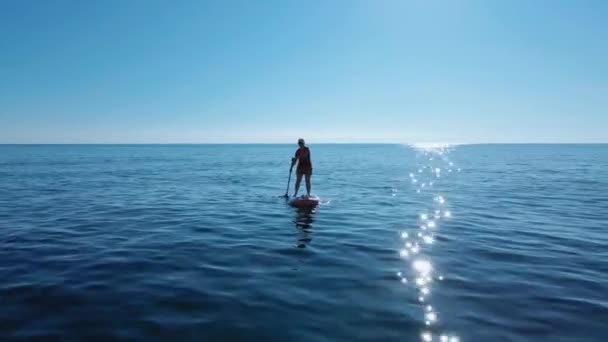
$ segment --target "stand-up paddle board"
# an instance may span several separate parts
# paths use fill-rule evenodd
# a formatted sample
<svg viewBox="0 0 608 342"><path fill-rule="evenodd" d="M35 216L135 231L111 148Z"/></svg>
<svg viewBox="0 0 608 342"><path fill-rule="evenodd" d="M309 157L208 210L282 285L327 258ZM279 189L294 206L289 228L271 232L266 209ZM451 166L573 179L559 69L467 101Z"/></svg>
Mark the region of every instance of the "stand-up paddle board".
<svg viewBox="0 0 608 342"><path fill-rule="evenodd" d="M311 196L301 195L303 196L294 197L288 200L289 205L296 207L314 207L318 205L320 200L319 198L313 195Z"/></svg>

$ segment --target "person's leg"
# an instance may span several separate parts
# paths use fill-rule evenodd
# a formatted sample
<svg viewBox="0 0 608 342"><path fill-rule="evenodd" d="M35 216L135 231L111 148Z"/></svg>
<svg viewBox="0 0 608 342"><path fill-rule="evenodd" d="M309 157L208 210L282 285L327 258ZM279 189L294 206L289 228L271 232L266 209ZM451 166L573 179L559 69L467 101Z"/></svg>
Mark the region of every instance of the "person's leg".
<svg viewBox="0 0 608 342"><path fill-rule="evenodd" d="M307 191L308 196L310 196L311 192L311 180L312 170L311 170L305 174L306 189Z"/></svg>
<svg viewBox="0 0 608 342"><path fill-rule="evenodd" d="M303 174L299 172L296 173L297 176L295 186L295 190L294 197L297 196L302 178L302 176Z"/></svg>

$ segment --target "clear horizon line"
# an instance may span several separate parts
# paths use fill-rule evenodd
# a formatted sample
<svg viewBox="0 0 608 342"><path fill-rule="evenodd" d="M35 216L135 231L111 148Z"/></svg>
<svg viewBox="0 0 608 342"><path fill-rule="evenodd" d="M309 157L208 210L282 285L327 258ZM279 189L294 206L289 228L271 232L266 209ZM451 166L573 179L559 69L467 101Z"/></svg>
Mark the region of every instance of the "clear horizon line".
<svg viewBox="0 0 608 342"><path fill-rule="evenodd" d="M307 144L312 145L324 144L327 145L355 145L359 144L374 145L524 145L585 145L600 144L598 145L608 144L608 142L457 142L367 142L363 141L359 142L355 141L349 142L333 142L322 141L318 142L307 142ZM20 142L16 143L10 142L0 142L0 145L296 145L296 142Z"/></svg>

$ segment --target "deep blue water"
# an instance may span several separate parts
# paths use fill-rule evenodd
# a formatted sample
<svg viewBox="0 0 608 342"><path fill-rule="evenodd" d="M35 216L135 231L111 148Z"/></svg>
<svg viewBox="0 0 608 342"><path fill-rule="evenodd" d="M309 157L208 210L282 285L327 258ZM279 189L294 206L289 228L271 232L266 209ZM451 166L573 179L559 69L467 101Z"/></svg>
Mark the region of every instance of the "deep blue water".
<svg viewBox="0 0 608 342"><path fill-rule="evenodd" d="M46 145L0 146L0 340L91 341L255 341L605 341L608 334L608 145L465 145L448 148L420 149L399 145L312 145L313 190L323 201L313 212L288 207L283 200L293 145Z"/></svg>

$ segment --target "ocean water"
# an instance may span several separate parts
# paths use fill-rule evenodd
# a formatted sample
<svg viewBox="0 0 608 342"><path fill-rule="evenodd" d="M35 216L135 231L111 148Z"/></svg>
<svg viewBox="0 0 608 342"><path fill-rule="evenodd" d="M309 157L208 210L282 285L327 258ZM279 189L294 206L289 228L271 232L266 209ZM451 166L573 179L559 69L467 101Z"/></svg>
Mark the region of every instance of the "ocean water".
<svg viewBox="0 0 608 342"><path fill-rule="evenodd" d="M0 340L93 341L465 341L605 341L608 334L608 145L472 145L450 146L360 145L310 145L313 164L313 192L323 200L313 211L288 207L283 199L294 145L1 145L0 152Z"/></svg>

